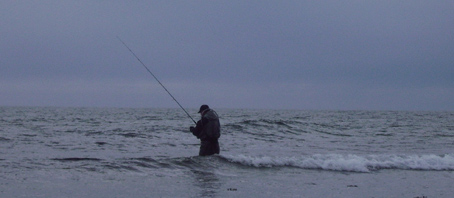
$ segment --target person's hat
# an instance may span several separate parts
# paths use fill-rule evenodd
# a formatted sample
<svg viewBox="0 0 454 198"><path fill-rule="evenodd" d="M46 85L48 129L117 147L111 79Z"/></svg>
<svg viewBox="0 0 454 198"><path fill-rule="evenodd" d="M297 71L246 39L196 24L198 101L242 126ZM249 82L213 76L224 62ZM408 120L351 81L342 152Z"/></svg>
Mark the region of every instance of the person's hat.
<svg viewBox="0 0 454 198"><path fill-rule="evenodd" d="M201 106L198 113L200 113L210 108L209 107L209 106L204 104L204 105Z"/></svg>

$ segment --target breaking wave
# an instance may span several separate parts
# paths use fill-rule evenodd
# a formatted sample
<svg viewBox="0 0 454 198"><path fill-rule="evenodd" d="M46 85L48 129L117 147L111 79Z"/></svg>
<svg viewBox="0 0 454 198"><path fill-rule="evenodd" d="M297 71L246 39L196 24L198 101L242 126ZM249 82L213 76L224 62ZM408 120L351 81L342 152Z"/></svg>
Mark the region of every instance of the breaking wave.
<svg viewBox="0 0 454 198"><path fill-rule="evenodd" d="M431 154L425 155L370 155L362 156L358 155L322 154L316 154L316 155L296 157L287 157L253 156L239 155L235 156L229 155L222 155L221 157L231 162L254 167L293 167L307 169L312 169L338 171L361 172L368 172L386 169L414 170L437 171L454 171L454 157L451 155L435 155Z"/></svg>

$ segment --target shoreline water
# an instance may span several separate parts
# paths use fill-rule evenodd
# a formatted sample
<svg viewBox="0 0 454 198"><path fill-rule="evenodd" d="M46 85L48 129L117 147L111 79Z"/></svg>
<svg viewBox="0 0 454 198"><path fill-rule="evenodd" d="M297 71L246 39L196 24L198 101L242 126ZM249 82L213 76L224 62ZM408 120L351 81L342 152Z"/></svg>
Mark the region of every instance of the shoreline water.
<svg viewBox="0 0 454 198"><path fill-rule="evenodd" d="M227 170L223 167L207 167L203 170L190 169L159 173L125 171L100 173L101 172L83 172L62 169L58 170L38 170L21 173L15 173L15 178L1 178L0 194L4 197L151 197L286 197L411 197L450 197L454 191L451 187L453 172L437 171L397 170L384 170L368 173L299 169L286 167L274 169L266 168L236 168ZM209 157L200 160L211 160Z"/></svg>
<svg viewBox="0 0 454 198"><path fill-rule="evenodd" d="M450 197L454 192L451 185L454 180L454 142L452 133L454 129L454 114L437 112L339 111L231 110L218 110L222 123L221 152L219 156L197 157L199 141L187 131L190 121L177 109L57 108L12 108L0 108L0 197L201 197L420 197Z"/></svg>

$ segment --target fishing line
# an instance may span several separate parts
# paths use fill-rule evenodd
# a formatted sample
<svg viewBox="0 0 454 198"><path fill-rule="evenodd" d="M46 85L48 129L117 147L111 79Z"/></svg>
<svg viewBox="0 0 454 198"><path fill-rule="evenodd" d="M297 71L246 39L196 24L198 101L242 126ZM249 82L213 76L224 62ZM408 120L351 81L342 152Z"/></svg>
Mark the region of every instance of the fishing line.
<svg viewBox="0 0 454 198"><path fill-rule="evenodd" d="M167 89L159 80L151 71L140 59L126 44L127 43L123 42L117 35L117 37L120 41L134 56L142 65L154 78L164 89L171 97L179 106L187 115L196 125L196 123L195 121L190 115L176 99Z"/></svg>

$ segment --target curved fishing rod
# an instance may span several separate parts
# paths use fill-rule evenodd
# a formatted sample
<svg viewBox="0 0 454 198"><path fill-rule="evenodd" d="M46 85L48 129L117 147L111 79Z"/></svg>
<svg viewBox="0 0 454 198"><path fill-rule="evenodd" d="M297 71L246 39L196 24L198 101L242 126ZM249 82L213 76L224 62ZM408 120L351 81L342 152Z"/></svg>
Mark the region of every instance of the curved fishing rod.
<svg viewBox="0 0 454 198"><path fill-rule="evenodd" d="M190 115L182 106L176 99L167 89L158 79L151 71L139 58L126 44L127 43L123 42L117 35L117 37L120 41L134 56L142 65L154 78L164 89L172 98L179 106L187 115L194 123L195 125L196 123L196 122Z"/></svg>

